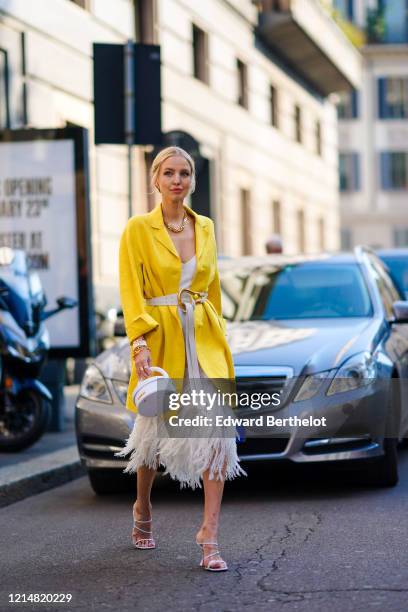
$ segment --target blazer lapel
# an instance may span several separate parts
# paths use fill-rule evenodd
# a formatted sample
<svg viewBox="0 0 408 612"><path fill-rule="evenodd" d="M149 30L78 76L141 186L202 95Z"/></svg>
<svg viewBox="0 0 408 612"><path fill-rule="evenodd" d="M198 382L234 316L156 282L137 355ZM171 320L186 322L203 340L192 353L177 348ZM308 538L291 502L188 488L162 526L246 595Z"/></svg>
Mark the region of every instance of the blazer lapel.
<svg viewBox="0 0 408 612"><path fill-rule="evenodd" d="M180 257L174 244L165 227L162 214L161 203L160 203L149 213L151 226L155 229L154 237L161 244L180 261ZM198 268L200 258L206 246L209 235L209 230L208 223L200 218L198 214L186 205L184 205L186 209L195 219L195 232L197 267Z"/></svg>
<svg viewBox="0 0 408 612"><path fill-rule="evenodd" d="M176 257L179 258L179 256L174 244L169 235L164 224L161 208L161 202L149 213L150 218L150 222L151 226L155 229L154 235L155 239L163 245L167 249Z"/></svg>

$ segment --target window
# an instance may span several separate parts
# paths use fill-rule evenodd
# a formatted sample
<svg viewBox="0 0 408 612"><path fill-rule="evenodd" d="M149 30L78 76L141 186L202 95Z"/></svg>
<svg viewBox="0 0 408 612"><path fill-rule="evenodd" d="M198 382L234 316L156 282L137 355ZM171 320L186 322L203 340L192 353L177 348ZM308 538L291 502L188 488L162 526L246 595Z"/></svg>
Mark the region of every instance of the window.
<svg viewBox="0 0 408 612"><path fill-rule="evenodd" d="M204 82L207 82L208 73L207 72L208 59L207 54L208 47L207 38L207 34L200 28L196 25L192 23L192 34L193 56L193 73L194 77Z"/></svg>
<svg viewBox="0 0 408 612"><path fill-rule="evenodd" d="M360 189L360 161L359 154L354 152L350 153L340 153L339 158L339 187L341 192L350 191L356 191Z"/></svg>
<svg viewBox="0 0 408 612"><path fill-rule="evenodd" d="M244 314L245 320L307 319L316 318L367 317L372 313L372 306L364 277L357 264L353 264L314 262L291 263L273 268L265 266L265 268L260 267L251 279L256 288L256 293L251 295L247 301L248 308Z"/></svg>
<svg viewBox="0 0 408 612"><path fill-rule="evenodd" d="M136 33L138 42L146 44L154 44L158 42L157 29L157 11L156 0L137 0L136 5Z"/></svg>
<svg viewBox="0 0 408 612"><path fill-rule="evenodd" d="M396 247L408 247L408 227L394 227L393 230L393 245Z"/></svg>
<svg viewBox="0 0 408 612"><path fill-rule="evenodd" d="M339 12L343 18L350 21L354 21L354 5L353 0L334 0L333 5Z"/></svg>
<svg viewBox="0 0 408 612"><path fill-rule="evenodd" d="M208 34L194 24L192 25L193 32L193 65L194 77L207 84L209 81L208 58Z"/></svg>
<svg viewBox="0 0 408 612"><path fill-rule="evenodd" d="M270 88L270 121L272 126L276 128L278 127L278 94L277 90L275 86L271 85Z"/></svg>
<svg viewBox="0 0 408 612"><path fill-rule="evenodd" d="M277 234L281 234L281 209L280 202L275 200L272 205L273 207L273 232Z"/></svg>
<svg viewBox="0 0 408 612"><path fill-rule="evenodd" d="M241 222L242 234L241 251L242 255L247 255L251 254L252 250L251 237L251 221L250 198L250 194L249 190L245 189L240 189Z"/></svg>
<svg viewBox="0 0 408 612"><path fill-rule="evenodd" d="M353 89L352 91L348 92L343 92L338 95L340 99L337 105L337 114L339 119L346 119L346 120L358 118L359 114L359 92Z"/></svg>
<svg viewBox="0 0 408 612"><path fill-rule="evenodd" d="M237 59L237 64L238 86L238 104L244 108L248 109L248 70L246 65L241 60Z"/></svg>
<svg viewBox="0 0 408 612"><path fill-rule="evenodd" d="M325 251L325 224L324 219L322 216L318 221L318 227L319 247L321 251Z"/></svg>
<svg viewBox="0 0 408 612"><path fill-rule="evenodd" d="M378 91L379 117L383 119L404 119L408 118L408 77L378 78Z"/></svg>
<svg viewBox="0 0 408 612"><path fill-rule="evenodd" d="M89 0L72 0L70 1L85 9L88 9L89 7Z"/></svg>
<svg viewBox="0 0 408 612"><path fill-rule="evenodd" d="M408 171L407 167L408 157L408 152L381 152L380 156L381 174L381 187L383 190L404 189L408 189Z"/></svg>
<svg viewBox="0 0 408 612"><path fill-rule="evenodd" d="M368 255L368 259L372 273L384 306L386 314L389 318L393 318L394 315L392 306L394 302L400 299L399 292L388 275L382 263L370 255Z"/></svg>
<svg viewBox="0 0 408 612"><path fill-rule="evenodd" d="M322 145L321 128L321 124L319 120L316 120L315 125L315 137L316 151L317 155L321 156L322 154Z"/></svg>
<svg viewBox="0 0 408 612"><path fill-rule="evenodd" d="M304 253L305 249L305 218L304 211L300 209L297 213L298 240L298 249L299 253Z"/></svg>
<svg viewBox="0 0 408 612"><path fill-rule="evenodd" d="M0 129L10 128L10 117L9 94L9 83L8 60L8 56L6 51L0 48Z"/></svg>
<svg viewBox="0 0 408 612"><path fill-rule="evenodd" d="M290 8L290 0L264 0L265 11L266 10L268 10L278 12L285 12L289 10Z"/></svg>
<svg viewBox="0 0 408 612"><path fill-rule="evenodd" d="M384 33L381 42L392 43L396 44L408 42L407 5L406 0L378 0L378 7L383 14L384 22Z"/></svg>
<svg viewBox="0 0 408 612"><path fill-rule="evenodd" d="M347 251L352 249L353 240L352 239L352 230L348 228L341 228L340 233L341 245L341 249Z"/></svg>
<svg viewBox="0 0 408 612"><path fill-rule="evenodd" d="M295 123L295 138L296 142L301 143L302 141L302 121L301 110L299 106L295 104L295 115L294 119Z"/></svg>

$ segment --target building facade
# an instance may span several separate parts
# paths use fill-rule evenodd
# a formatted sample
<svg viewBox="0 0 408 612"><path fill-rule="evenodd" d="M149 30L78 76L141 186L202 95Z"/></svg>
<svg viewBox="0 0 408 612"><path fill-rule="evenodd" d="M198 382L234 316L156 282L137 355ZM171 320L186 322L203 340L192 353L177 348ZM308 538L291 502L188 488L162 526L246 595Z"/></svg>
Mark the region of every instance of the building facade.
<svg viewBox="0 0 408 612"><path fill-rule="evenodd" d="M98 309L118 305L117 259L118 241L128 217L127 151L124 146L93 145L92 42L124 42L130 37L142 42L160 44L162 59L162 123L166 141L195 150L197 160L199 188L190 203L196 210L214 218L219 252L230 256L265 253L265 241L271 233L281 234L285 253L313 252L339 247L338 140L337 113L330 94L360 84L362 59L331 18L323 3L316 0L267 0L256 2L243 0L118 0L113 3L106 0L0 0L0 121L3 127L63 127L70 123L90 129L90 145L93 271ZM132 213L139 214L150 210L158 200L148 184L148 169L155 151L152 147L133 147L133 178Z"/></svg>
<svg viewBox="0 0 408 612"><path fill-rule="evenodd" d="M374 247L408 247L408 19L407 4L405 0L393 0L389 2L373 0L342 0L337 3L344 16L352 20L366 32L367 42L361 50L363 57L363 73L362 86L354 92L342 95L339 107L339 159L341 202L342 244L345 249L358 244L368 244Z"/></svg>

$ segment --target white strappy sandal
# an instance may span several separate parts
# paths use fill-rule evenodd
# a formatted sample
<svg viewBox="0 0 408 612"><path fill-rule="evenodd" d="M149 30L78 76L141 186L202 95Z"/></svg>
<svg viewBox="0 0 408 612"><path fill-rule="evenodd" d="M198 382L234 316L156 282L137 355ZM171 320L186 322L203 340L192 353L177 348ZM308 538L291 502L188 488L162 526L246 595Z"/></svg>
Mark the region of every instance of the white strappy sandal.
<svg viewBox="0 0 408 612"><path fill-rule="evenodd" d="M152 549L156 548L155 540L151 537L139 538L135 541L136 535L135 537L132 532L132 542L135 548L140 549ZM152 518L147 520L138 520L133 517L133 528L144 533L152 535L152 530L148 531L141 528L137 526L137 523L150 523L152 520ZM152 543L149 545L148 543Z"/></svg>
<svg viewBox="0 0 408 612"><path fill-rule="evenodd" d="M204 546L209 545L218 546L218 542L199 542L196 540L197 545L201 547L202 551L202 558L199 565L204 569L210 571L216 572L223 571L227 571L228 569L227 563L222 559L212 559L207 563L205 563L205 560L220 554L218 547L216 551L204 556ZM213 563L222 564L221 567L212 567Z"/></svg>

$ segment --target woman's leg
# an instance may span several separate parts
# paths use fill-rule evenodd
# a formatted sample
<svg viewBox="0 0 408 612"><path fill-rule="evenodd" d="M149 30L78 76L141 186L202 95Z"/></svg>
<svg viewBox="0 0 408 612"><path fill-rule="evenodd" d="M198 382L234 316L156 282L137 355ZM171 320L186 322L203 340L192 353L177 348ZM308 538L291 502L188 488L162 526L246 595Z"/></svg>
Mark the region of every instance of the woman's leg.
<svg viewBox="0 0 408 612"><path fill-rule="evenodd" d="M151 513L152 507L150 499L151 491L156 472L156 468L150 468L147 466L142 466L137 469L137 497L133 507L133 512L134 518L143 521L148 521L151 517ZM144 539L149 540L154 543L153 538L147 533L145 533L141 530L152 531L152 522L142 522L137 524L141 529L135 527L133 530L133 540Z"/></svg>
<svg viewBox="0 0 408 612"><path fill-rule="evenodd" d="M204 496L204 513L202 525L197 534L197 542L218 542L218 535L219 521L225 478L225 465L222 479L209 479L209 469L203 473ZM205 561L206 566L212 559L211 567L215 569L226 566L220 555L214 555ZM208 555L217 550L217 546L210 546L204 546L204 556Z"/></svg>

